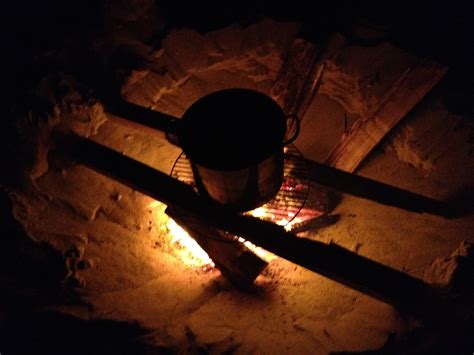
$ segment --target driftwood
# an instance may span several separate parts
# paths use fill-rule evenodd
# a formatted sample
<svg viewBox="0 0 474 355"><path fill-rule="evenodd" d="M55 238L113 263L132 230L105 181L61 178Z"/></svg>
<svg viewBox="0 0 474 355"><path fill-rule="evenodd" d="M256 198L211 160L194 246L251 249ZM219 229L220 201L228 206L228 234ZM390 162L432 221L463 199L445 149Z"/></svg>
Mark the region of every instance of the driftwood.
<svg viewBox="0 0 474 355"><path fill-rule="evenodd" d="M58 142L58 147L73 159L140 192L174 207L186 210L208 225L242 237L255 244L277 255L338 282L417 315L424 315L431 310L426 308L436 297L432 288L421 280L370 260L334 244L328 244L304 238L299 238L278 225L252 217L233 213L210 204L198 195L190 186L135 160L97 143L79 137L62 137Z"/></svg>
<svg viewBox="0 0 474 355"><path fill-rule="evenodd" d="M389 131L423 98L445 74L448 70L445 66L429 60L422 60L418 64L411 68L407 69L404 73L388 92L381 101L378 107L369 115L357 121L333 149L325 161L326 164L345 171L353 172L365 158Z"/></svg>
<svg viewBox="0 0 474 355"><path fill-rule="evenodd" d="M233 284L241 288L246 288L250 286L258 275L264 270L268 263L257 256L250 250L235 238L227 236L223 232L204 223L195 215L186 210L175 207L169 207L164 211L194 238L194 240L205 250L216 266L221 272L223 276Z"/></svg>

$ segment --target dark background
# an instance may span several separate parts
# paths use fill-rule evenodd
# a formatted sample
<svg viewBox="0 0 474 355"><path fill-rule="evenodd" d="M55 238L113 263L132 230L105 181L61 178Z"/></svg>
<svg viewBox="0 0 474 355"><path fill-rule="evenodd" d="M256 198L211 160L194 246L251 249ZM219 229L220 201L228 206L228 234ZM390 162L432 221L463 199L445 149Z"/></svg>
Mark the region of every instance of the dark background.
<svg viewBox="0 0 474 355"><path fill-rule="evenodd" d="M153 44L158 45L168 28L185 26L195 28L203 32L216 29L235 22L250 23L266 16L279 20L299 21L303 24L302 35L317 42L323 40L328 33L335 31L343 32L349 39L358 40L353 35L353 27L361 23L386 28L387 38L402 47L423 55L432 56L454 68L458 86L472 87L473 68L472 64L474 57L472 33L474 33L474 12L469 1L372 1L307 1L303 0L279 1L262 0L250 1L197 1L155 0L159 15L165 25L164 29L156 33ZM3 21L5 38L3 56L6 63L4 74L16 89L20 89L24 80L26 88L39 74L34 71L39 64L37 56L75 42L87 44L106 31L106 20L115 4L124 4L127 0L54 0L38 1L28 0L24 1L11 1L3 10Z"/></svg>

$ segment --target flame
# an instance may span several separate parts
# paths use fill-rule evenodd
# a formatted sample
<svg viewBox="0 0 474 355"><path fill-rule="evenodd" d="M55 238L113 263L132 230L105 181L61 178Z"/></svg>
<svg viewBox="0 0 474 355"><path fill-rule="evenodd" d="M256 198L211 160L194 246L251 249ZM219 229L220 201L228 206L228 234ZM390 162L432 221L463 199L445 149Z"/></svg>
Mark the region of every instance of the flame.
<svg viewBox="0 0 474 355"><path fill-rule="evenodd" d="M161 228L165 237L166 242L173 254L181 260L186 265L192 268L201 268L208 270L213 268L214 264L209 256L190 235L173 220L164 213L165 205L157 201L153 201L147 207L158 212L157 220L162 224ZM288 212L286 217L278 217L270 212L266 205L264 205L246 213L249 215L275 223L290 231L293 225L297 224L308 218L295 216L295 212ZM236 237L238 241L242 243L249 249L265 261L269 262L277 258L276 255L261 248L241 237Z"/></svg>
<svg viewBox="0 0 474 355"><path fill-rule="evenodd" d="M252 216L261 219L274 222L278 225L283 226L285 230L290 231L293 225L299 223L303 221L303 219L299 217L295 217L295 213L291 211L287 212L287 218L277 218L277 216L269 212L268 208L266 208L266 204L251 211L246 213Z"/></svg>
<svg viewBox="0 0 474 355"><path fill-rule="evenodd" d="M160 226L159 229L162 240L161 240L170 253L182 261L182 263L191 268L201 268L204 270L211 270L215 265L208 255L191 236L172 219L165 214L166 205L158 201L153 201L148 204L148 210L154 215L153 219L158 222Z"/></svg>
<svg viewBox="0 0 474 355"><path fill-rule="evenodd" d="M209 256L190 235L171 218L169 218L167 225L166 224L170 238L169 243L176 248L177 248L180 259L187 265L191 267L214 267L214 263Z"/></svg>
<svg viewBox="0 0 474 355"><path fill-rule="evenodd" d="M277 255L274 254L262 248L257 246L249 241L248 241L241 237L237 237L237 240L254 253L259 257L265 261L269 262L277 258Z"/></svg>
<svg viewBox="0 0 474 355"><path fill-rule="evenodd" d="M259 207L249 212L249 214L257 218L262 218L268 216L268 213L266 209L262 207Z"/></svg>

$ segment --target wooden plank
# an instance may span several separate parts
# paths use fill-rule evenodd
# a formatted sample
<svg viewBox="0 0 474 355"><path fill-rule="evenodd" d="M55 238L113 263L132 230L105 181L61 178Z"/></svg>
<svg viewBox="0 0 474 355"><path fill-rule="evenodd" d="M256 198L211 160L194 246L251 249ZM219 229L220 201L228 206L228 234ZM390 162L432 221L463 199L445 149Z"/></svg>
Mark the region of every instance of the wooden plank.
<svg viewBox="0 0 474 355"><path fill-rule="evenodd" d="M195 241L205 250L214 263L217 268L221 271L222 275L234 285L240 288L247 288L251 286L256 277L263 271L268 264L235 238L228 236L223 232L206 224L195 215L186 210L175 207L169 207L164 211L190 234Z"/></svg>
<svg viewBox="0 0 474 355"><path fill-rule="evenodd" d="M407 210L420 213L424 212L449 217L453 216L454 211L450 208L448 203L434 199L408 191L367 178L335 168L313 161L305 160L309 170L309 176L310 180L340 192L347 193L359 197L387 205L393 206Z"/></svg>
<svg viewBox="0 0 474 355"><path fill-rule="evenodd" d="M384 97L376 109L366 117L358 120L341 139L328 156L325 162L328 165L349 172L353 172L365 158L383 138L439 81L447 73L447 67L430 60L422 60L413 67L406 70Z"/></svg>
<svg viewBox="0 0 474 355"><path fill-rule="evenodd" d="M109 118L110 119L128 128L162 138L165 138L165 133L172 121L178 119L169 115L122 100L117 100L115 103L110 101L106 104L105 111Z"/></svg>
<svg viewBox="0 0 474 355"><path fill-rule="evenodd" d="M209 204L204 200L188 185L172 178L167 175L102 145L86 139L74 136L59 136L56 145L71 158L132 188L167 204L189 211L207 225L241 236L254 244L286 259L338 282L418 315L427 311L426 306L432 301L433 289L421 280L371 260L331 243L329 245L318 241L297 237L280 226L252 217L233 213Z"/></svg>

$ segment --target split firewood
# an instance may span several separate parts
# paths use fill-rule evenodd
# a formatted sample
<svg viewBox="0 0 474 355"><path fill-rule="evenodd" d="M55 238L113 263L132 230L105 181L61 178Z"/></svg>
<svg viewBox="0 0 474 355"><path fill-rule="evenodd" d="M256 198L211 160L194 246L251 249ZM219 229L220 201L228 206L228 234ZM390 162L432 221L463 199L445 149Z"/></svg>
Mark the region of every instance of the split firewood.
<svg viewBox="0 0 474 355"><path fill-rule="evenodd" d="M365 158L392 128L439 82L447 72L447 67L430 60L422 60L413 67L406 70L384 97L376 109L366 117L359 119L341 139L328 156L325 162L328 165L349 172L353 172Z"/></svg>
<svg viewBox="0 0 474 355"><path fill-rule="evenodd" d="M235 238L205 223L195 215L190 212L178 207L169 207L164 211L193 237L193 238L207 253L214 263L217 268L221 271L222 275L234 285L241 288L245 288L250 286L258 275L264 270L268 263L260 258L244 245Z"/></svg>
<svg viewBox="0 0 474 355"><path fill-rule="evenodd" d="M345 40L341 35L336 33L328 37L321 46L317 46L313 43L301 38L295 39L285 54L284 60L271 91L270 95L282 108L285 113L290 114L295 114L302 119L314 96L317 92L324 67L325 61L335 55L345 44Z"/></svg>
<svg viewBox="0 0 474 355"><path fill-rule="evenodd" d="M297 38L291 45L286 54L282 65L271 91L271 95L274 100L279 103L285 113L290 114L303 114L312 97L318 82L321 75L322 67L317 65L317 59L321 50L316 45L303 39Z"/></svg>

